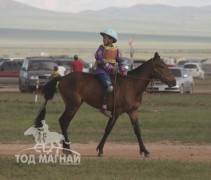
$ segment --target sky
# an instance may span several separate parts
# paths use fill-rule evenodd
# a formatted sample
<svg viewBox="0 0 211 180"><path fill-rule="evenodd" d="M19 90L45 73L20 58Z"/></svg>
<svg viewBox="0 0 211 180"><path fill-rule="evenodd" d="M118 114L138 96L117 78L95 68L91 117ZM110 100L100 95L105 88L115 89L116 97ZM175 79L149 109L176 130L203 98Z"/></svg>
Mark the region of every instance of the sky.
<svg viewBox="0 0 211 180"><path fill-rule="evenodd" d="M211 0L13 0L19 2L39 8L48 10L66 12L76 13L79 12L86 10L98 10L103 9L109 7L129 7L138 4L162 4L176 7L183 6L188 6L199 7L207 5L211 5Z"/></svg>

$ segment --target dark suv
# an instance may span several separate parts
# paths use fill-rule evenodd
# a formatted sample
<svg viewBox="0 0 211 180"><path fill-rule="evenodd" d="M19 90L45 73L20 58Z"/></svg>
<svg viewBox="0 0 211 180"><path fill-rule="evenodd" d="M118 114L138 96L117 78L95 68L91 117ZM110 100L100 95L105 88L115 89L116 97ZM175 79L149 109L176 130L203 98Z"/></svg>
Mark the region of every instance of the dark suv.
<svg viewBox="0 0 211 180"><path fill-rule="evenodd" d="M36 89L37 82L39 82L39 89L40 89L48 82L52 75L53 69L55 66L59 66L54 58L46 57L27 57L24 61L22 67L20 71L19 84L19 88L21 92L28 92L32 91Z"/></svg>

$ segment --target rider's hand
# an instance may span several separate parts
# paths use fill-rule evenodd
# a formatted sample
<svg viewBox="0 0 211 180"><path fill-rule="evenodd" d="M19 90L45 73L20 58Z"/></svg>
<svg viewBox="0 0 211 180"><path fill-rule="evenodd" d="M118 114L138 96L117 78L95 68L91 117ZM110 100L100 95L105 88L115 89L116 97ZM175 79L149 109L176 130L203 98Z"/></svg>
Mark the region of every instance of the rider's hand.
<svg viewBox="0 0 211 180"><path fill-rule="evenodd" d="M121 75L124 76L122 77L127 76L127 72L125 71L126 72L122 72Z"/></svg>
<svg viewBox="0 0 211 180"><path fill-rule="evenodd" d="M114 65L112 69L113 73L117 74L115 73L117 73L117 69Z"/></svg>

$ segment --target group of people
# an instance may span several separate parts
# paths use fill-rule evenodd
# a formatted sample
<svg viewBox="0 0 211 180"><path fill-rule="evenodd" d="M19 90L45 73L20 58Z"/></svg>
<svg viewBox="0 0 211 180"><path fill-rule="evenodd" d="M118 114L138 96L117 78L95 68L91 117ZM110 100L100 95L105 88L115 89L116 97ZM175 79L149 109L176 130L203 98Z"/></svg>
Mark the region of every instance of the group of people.
<svg viewBox="0 0 211 180"><path fill-rule="evenodd" d="M95 58L96 60L93 72L98 78L102 84L104 89L104 95L102 98L102 106L100 110L101 113L110 118L112 117L111 112L107 110L108 99L111 94L113 91L113 85L111 81L110 74L115 74L117 73L117 69L115 65L117 63L119 67L120 72L123 77L127 76L127 71L124 64L121 53L117 46L114 46L113 43L116 43L118 39L118 36L116 31L112 29L107 29L102 32L100 32L100 34L103 38L103 44L99 46L95 54ZM79 60L77 55L75 55L72 64L71 68L71 72L78 71L82 71L83 65L82 61ZM59 65L56 69L55 67L55 74L58 70L58 72L57 76L61 71L63 71Z"/></svg>
<svg viewBox="0 0 211 180"><path fill-rule="evenodd" d="M71 64L71 67L70 68L71 72L77 72L77 71L81 72L83 69L83 62L79 59L77 55L74 56L74 60ZM66 69L59 61L58 66L55 66L52 74L52 77L63 76L65 75Z"/></svg>

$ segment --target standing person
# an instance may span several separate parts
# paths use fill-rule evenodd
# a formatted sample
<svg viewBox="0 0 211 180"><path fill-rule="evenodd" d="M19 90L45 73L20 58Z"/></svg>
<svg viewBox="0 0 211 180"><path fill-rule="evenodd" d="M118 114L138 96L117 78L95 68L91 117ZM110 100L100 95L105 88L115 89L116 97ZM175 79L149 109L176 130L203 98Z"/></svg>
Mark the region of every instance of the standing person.
<svg viewBox="0 0 211 180"><path fill-rule="evenodd" d="M66 72L66 68L63 66L61 62L58 62L58 71L62 77L63 76L64 76Z"/></svg>
<svg viewBox="0 0 211 180"><path fill-rule="evenodd" d="M99 34L103 36L103 45L100 45L98 49L95 54L96 62L95 64L96 68L94 72L98 77L102 83L104 88L104 96L102 102L102 106L100 110L101 113L110 118L111 117L111 112L107 110L107 103L109 95L113 92L113 86L111 82L110 75L117 72L115 65L117 63L118 63L119 69L122 76L126 76L127 74L126 68L125 68L121 53L117 46L112 45L117 42L118 36L116 31L112 29L107 29L102 32Z"/></svg>
<svg viewBox="0 0 211 180"><path fill-rule="evenodd" d="M71 72L78 72L76 71L81 72L82 72L83 68L83 62L80 60L79 60L77 55L74 55L74 60L71 65Z"/></svg>
<svg viewBox="0 0 211 180"><path fill-rule="evenodd" d="M54 66L52 74L52 77L56 77L61 76L61 75L58 70L58 66Z"/></svg>

